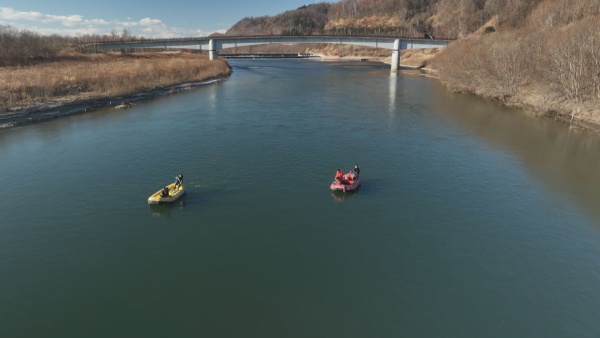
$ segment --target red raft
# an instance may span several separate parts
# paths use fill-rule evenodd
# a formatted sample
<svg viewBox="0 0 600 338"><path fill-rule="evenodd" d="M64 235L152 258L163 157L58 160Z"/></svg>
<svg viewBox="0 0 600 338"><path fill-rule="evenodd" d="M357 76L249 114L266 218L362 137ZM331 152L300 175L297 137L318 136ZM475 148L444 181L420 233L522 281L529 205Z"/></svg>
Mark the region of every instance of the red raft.
<svg viewBox="0 0 600 338"><path fill-rule="evenodd" d="M359 177L353 173L348 173L343 176L342 180L336 180L331 183L330 189L334 191L351 191L355 190L360 186L361 182Z"/></svg>

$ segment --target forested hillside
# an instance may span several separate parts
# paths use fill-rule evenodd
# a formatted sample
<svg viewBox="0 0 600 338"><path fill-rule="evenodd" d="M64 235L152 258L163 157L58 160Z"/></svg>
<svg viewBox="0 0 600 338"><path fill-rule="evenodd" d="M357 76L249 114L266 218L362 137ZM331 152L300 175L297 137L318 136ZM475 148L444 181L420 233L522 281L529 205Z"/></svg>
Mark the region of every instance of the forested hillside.
<svg viewBox="0 0 600 338"><path fill-rule="evenodd" d="M289 35L332 34L371 35L391 35L420 37L427 33L438 37L451 38L463 37L475 31L495 16L501 17L499 24L508 27L521 26L531 12L542 0L507 0L503 1L491 0L342 0L334 3L319 3L301 7L272 17L268 16L242 19L225 34L232 35L280 34Z"/></svg>
<svg viewBox="0 0 600 338"><path fill-rule="evenodd" d="M342 0L334 3L313 4L272 17L244 18L226 33L231 35L270 34L311 35L321 34L368 35L389 35L405 37L423 37L426 33L438 38L457 39L428 64L439 70L440 79L453 90L471 92L511 105L527 107L540 113L559 116L574 122L592 122L600 125L600 0Z"/></svg>
<svg viewBox="0 0 600 338"><path fill-rule="evenodd" d="M288 11L282 14L273 17L267 16L252 18L244 18L229 29L226 34L229 35L310 35L322 33L324 27L328 21L328 12L331 4L326 3L320 3L308 6L304 6L292 11Z"/></svg>
<svg viewBox="0 0 600 338"><path fill-rule="evenodd" d="M440 71L441 78L452 90L473 92L480 95L497 99L507 104L528 107L540 113L560 116L574 121L600 123L600 0L545 0L534 2L538 5L529 8L526 16L501 18L498 14L498 24L481 30L481 34L472 34L451 44L435 58L434 64Z"/></svg>

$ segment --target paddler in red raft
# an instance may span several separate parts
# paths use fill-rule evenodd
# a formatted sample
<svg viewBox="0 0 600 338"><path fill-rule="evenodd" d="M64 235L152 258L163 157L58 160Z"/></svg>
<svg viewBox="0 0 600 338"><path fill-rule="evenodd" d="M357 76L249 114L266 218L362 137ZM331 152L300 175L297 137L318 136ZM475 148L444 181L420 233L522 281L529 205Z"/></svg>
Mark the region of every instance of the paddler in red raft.
<svg viewBox="0 0 600 338"><path fill-rule="evenodd" d="M360 171L359 167L355 164L354 168L349 173L345 174L339 169L336 170L335 179L330 185L330 189L336 191L351 191L355 190L360 186L361 182L359 177Z"/></svg>
<svg viewBox="0 0 600 338"><path fill-rule="evenodd" d="M345 182L343 173L341 169L337 169L335 176L335 181L344 184Z"/></svg>

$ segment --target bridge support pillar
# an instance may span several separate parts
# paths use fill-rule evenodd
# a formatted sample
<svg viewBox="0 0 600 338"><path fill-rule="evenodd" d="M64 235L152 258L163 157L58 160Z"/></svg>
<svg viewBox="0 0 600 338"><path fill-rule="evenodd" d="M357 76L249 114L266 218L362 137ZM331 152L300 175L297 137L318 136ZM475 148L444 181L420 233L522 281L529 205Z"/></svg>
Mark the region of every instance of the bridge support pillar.
<svg viewBox="0 0 600 338"><path fill-rule="evenodd" d="M218 57L218 52L215 45L215 41L212 39L210 39L209 44L208 50L209 54L209 59L212 60L216 60Z"/></svg>
<svg viewBox="0 0 600 338"><path fill-rule="evenodd" d="M392 53L391 62L391 71L393 72L397 72L399 68L400 64L400 40L396 39L394 42Z"/></svg>

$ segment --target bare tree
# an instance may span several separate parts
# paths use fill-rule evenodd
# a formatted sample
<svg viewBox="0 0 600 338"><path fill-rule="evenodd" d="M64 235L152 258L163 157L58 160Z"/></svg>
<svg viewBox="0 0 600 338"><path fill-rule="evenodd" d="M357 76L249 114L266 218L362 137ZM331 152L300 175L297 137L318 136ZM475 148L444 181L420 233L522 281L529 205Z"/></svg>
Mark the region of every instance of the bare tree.
<svg viewBox="0 0 600 338"><path fill-rule="evenodd" d="M596 25L590 25L586 33L589 50L588 66L587 67L589 70L591 78L592 93L592 97L600 101L600 27ZM600 5L600 1L596 1Z"/></svg>
<svg viewBox="0 0 600 338"><path fill-rule="evenodd" d="M493 67L493 72L501 94L502 100L506 101L518 93L520 88L525 82L526 76L525 71L526 63L525 54L523 50L526 44L522 43L519 37L520 33L517 32L510 35L504 36L498 41L498 37L490 47L490 63Z"/></svg>
<svg viewBox="0 0 600 338"><path fill-rule="evenodd" d="M65 46L68 39L57 36L52 36L42 37L36 33L25 30L20 31L10 26L4 26L0 25L0 66L15 65L23 65L45 59L51 58L58 54L59 50Z"/></svg>
<svg viewBox="0 0 600 338"><path fill-rule="evenodd" d="M353 18L357 18L359 14L358 10L359 6L360 0L346 0L344 1L343 1L345 9L346 12L348 17Z"/></svg>
<svg viewBox="0 0 600 338"><path fill-rule="evenodd" d="M126 41L130 40L134 38L134 36L132 35L130 30L126 28L123 28L122 33L121 31L121 36L120 36L122 40Z"/></svg>
<svg viewBox="0 0 600 338"><path fill-rule="evenodd" d="M115 41L119 40L120 35L117 29L115 28L114 27L111 31L110 35L110 39L113 41Z"/></svg>

